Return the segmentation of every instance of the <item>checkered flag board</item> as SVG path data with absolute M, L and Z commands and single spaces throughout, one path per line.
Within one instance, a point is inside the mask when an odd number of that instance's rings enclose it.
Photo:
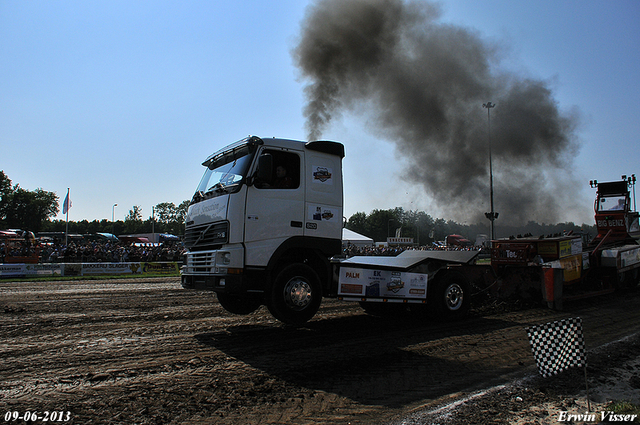
M 586 355 L 582 324 L 582 319 L 578 317 L 565 319 L 540 325 L 536 325 L 526 328 L 527 335 L 540 373 L 543 377 L 548 377 L 559 373 L 571 367 L 576 367 L 586 366 Z

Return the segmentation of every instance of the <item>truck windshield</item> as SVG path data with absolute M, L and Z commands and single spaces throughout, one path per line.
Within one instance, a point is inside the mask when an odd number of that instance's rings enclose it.
M 608 196 L 599 198 L 598 203 L 598 211 L 625 210 L 626 200 L 626 196 Z
M 235 192 L 239 190 L 243 181 L 253 155 L 247 148 L 226 153 L 213 158 L 205 163 L 207 168 L 197 188 L 193 198 L 192 203 L 224 194 Z

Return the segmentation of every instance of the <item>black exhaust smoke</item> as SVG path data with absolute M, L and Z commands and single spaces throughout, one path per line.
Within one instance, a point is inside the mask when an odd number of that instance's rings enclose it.
M 484 213 L 489 211 L 489 139 L 487 110 L 481 106 L 489 100 L 497 105 L 491 112 L 491 145 L 494 176 L 495 208 L 500 214 L 499 222 L 518 225 L 531 221 L 553 223 L 584 205 L 576 196 L 577 187 L 572 174 L 572 159 L 578 149 L 575 135 L 578 113 L 561 114 L 547 82 L 517 75 L 499 69 L 502 46 L 485 42 L 475 31 L 438 22 L 441 10 L 435 4 L 397 0 L 322 0 L 311 5 L 303 22 L 301 36 L 293 54 L 303 78 L 310 82 L 304 90 L 308 101 L 305 110 L 309 139 L 319 139 L 332 118 L 347 110 L 366 110 L 375 126 L 372 132 L 393 142 L 409 164 L 408 179 L 421 185 L 447 217 L 458 221 L 485 222 Z

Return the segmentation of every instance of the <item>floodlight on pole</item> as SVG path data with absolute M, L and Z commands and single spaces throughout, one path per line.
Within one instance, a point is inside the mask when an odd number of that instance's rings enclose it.
M 494 210 L 494 194 L 493 183 L 492 160 L 492 154 L 491 131 L 491 127 L 490 110 L 496 106 L 496 105 L 490 102 L 488 102 L 483 104 L 483 107 L 487 109 L 488 115 L 488 133 L 489 155 L 489 163 L 490 185 L 490 204 L 491 210 L 489 213 L 485 213 L 485 216 L 490 220 L 490 224 L 491 240 L 495 240 L 495 234 L 494 221 L 498 218 L 498 214 Z
M 112 234 L 116 235 L 115 234 L 114 230 L 115 228 L 114 222 L 115 208 L 118 204 L 117 203 L 112 206 Z
M 636 178 L 635 174 L 630 175 L 632 176 L 627 177 L 627 175 L 622 175 L 622 180 L 627 182 L 628 187 L 631 187 L 633 191 L 634 211 L 637 211 L 636 206 L 636 199 L 635 190 Z

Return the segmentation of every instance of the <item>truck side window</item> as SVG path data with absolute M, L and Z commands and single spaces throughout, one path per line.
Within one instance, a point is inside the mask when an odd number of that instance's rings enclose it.
M 299 187 L 300 181 L 300 158 L 297 154 L 293 153 L 271 150 L 265 150 L 263 153 L 271 154 L 273 158 L 273 170 L 270 180 L 259 185 L 259 188 L 264 189 L 295 189 Z

